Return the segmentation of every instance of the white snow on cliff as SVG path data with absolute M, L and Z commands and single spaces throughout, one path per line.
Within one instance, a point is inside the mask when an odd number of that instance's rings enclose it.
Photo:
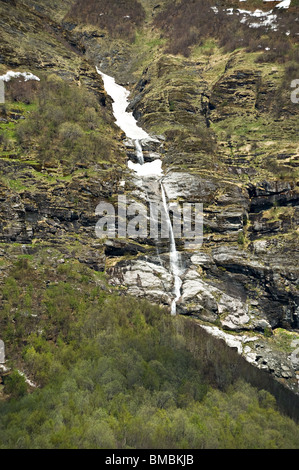
M 131 93 L 123 87 L 117 84 L 114 78 L 105 74 L 96 68 L 98 73 L 100 74 L 103 80 L 105 89 L 112 99 L 113 101 L 112 108 L 113 106 L 113 113 L 115 117 L 116 121 L 116 125 L 125 132 L 126 136 L 134 140 L 153 140 L 143 129 L 138 126 L 136 121 L 132 113 L 127 112 L 127 108 L 129 104 L 128 97 Z
M 260 9 L 257 9 L 253 11 L 244 9 L 238 9 L 230 8 L 224 9 L 227 15 L 232 15 L 237 14 L 240 18 L 240 22 L 244 24 L 248 24 L 250 28 L 268 27 L 276 32 L 278 29 L 278 17 L 276 13 L 276 9 L 288 9 L 291 5 L 291 0 L 284 0 L 276 4 L 275 8 L 267 11 L 264 11 Z M 211 8 L 215 14 L 219 13 L 218 7 L 212 6 Z M 240 0 L 240 2 L 246 2 L 246 0 Z M 256 21 L 252 21 L 253 17 Z M 263 0 L 266 1 L 273 1 L 271 0 Z
M 32 80 L 40 81 L 39 77 L 36 76 L 29 72 L 19 72 L 9 71 L 5 74 L 0 76 L 0 80 L 7 82 L 14 78 L 18 78 L 23 77 L 25 81 Z

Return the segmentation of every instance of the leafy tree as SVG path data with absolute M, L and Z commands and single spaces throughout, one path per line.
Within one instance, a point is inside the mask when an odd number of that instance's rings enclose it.
M 27 386 L 25 380 L 25 379 L 17 370 L 13 370 L 11 374 L 5 378 L 5 381 L 4 392 L 9 395 L 13 398 L 17 399 L 20 398 L 26 394 L 27 390 Z

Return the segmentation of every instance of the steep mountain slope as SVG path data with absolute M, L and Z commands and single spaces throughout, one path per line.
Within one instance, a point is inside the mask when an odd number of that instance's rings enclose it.
M 165 7 L 152 4 L 143 29 L 137 31 L 135 42 L 123 44 L 122 38 L 115 38 L 112 46 L 104 32 L 99 38 L 83 39 L 87 55 L 107 72 L 113 74 L 122 82 L 130 80 L 132 99 L 130 108 L 142 126 L 154 135 L 163 135 L 162 148 L 166 175 L 163 182 L 170 202 L 185 201 L 202 202 L 204 206 L 204 242 L 199 256 L 184 252 L 185 274 L 178 310 L 231 331 L 264 332 L 273 338 L 258 337 L 252 348 L 246 347 L 248 359 L 257 365 L 270 371 L 297 390 L 296 353 L 289 357 L 290 351 L 272 353 L 282 328 L 294 331 L 290 336 L 290 341 L 296 349 L 298 319 L 297 267 L 298 263 L 297 243 L 298 203 L 297 169 L 298 165 L 298 104 L 291 101 L 291 81 L 297 76 L 296 5 L 288 10 L 274 9 L 276 29 L 262 24 L 253 28 L 246 24 L 238 11 L 231 15 L 233 3 L 225 2 L 215 8 L 207 2 L 182 2 L 174 7 L 173 2 L 168 2 Z M 141 258 L 117 261 L 108 270 L 114 284 L 127 284 L 128 292 L 151 298 L 151 285 L 147 289 L 148 264 L 141 247 Z M 167 290 L 153 267 L 158 260 L 153 255 L 151 272 L 158 288 L 152 300 L 167 298 Z M 78 39 L 84 37 L 87 26 L 73 23 L 72 32 Z M 239 44 L 222 35 L 225 29 L 238 31 Z M 270 7 L 247 1 L 248 14 L 260 5 L 267 15 Z M 114 242 L 115 250 L 110 245 L 106 252 L 117 257 L 122 252 Z M 126 194 L 136 199 L 134 185 L 126 184 Z M 131 270 L 135 273 L 136 284 L 132 282 Z M 153 243 L 147 238 L 145 250 Z M 166 263 L 164 276 L 166 283 L 168 267 Z M 235 334 L 230 340 L 239 344 Z M 247 48 L 236 49 L 242 42 Z
M 126 164 L 128 159 L 136 160 L 135 148 L 114 123 L 111 102 L 95 67 L 114 77 L 131 92 L 129 109 L 144 129 L 159 140 L 143 145 L 145 161 L 161 156 L 164 173 L 163 181 L 168 203 L 200 202 L 204 207 L 204 235 L 201 250 L 184 250 L 184 237 L 176 240 L 183 262 L 181 297 L 177 304 L 177 313 L 193 317 L 191 324 L 223 339 L 258 369 L 265 371 L 293 392 L 298 393 L 299 298 L 298 293 L 298 103 L 291 101 L 291 81 L 298 78 L 297 2 L 292 0 L 290 8 L 284 9 L 258 1 L 235 2 L 111 1 L 55 1 L 0 1 L 0 76 L 10 70 L 35 73 L 41 80 L 37 83 L 11 81 L 5 84 L 6 103 L 0 107 L 0 225 L 1 249 L 0 278 L 2 285 L 1 339 L 5 341 L 8 365 L 23 370 L 33 382 L 42 385 L 48 345 L 73 340 L 66 334 L 73 317 L 85 332 L 80 307 L 70 299 L 65 304 L 66 319 L 52 306 L 51 289 L 71 279 L 79 291 L 81 283 L 93 286 L 105 292 L 144 298 L 169 310 L 173 297 L 173 280 L 169 274 L 169 240 L 163 240 L 156 244 L 152 238 L 98 240 L 95 233 L 97 203 L 101 201 L 117 204 L 118 194 L 124 194 L 129 201 L 145 202 L 145 195 L 156 198 L 156 190 L 151 181 L 143 186 Z M 264 16 L 251 15 L 257 8 L 276 16 L 269 25 L 263 25 Z M 23 285 L 17 273 L 18 268 L 29 281 Z M 214 381 L 221 384 L 217 362 Z M 27 351 L 33 346 L 35 360 Z M 249 26 L 261 18 L 259 26 Z M 57 359 L 53 352 L 53 371 Z

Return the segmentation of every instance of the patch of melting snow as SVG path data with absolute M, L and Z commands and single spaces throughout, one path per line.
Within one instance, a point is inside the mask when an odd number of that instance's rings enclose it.
M 153 175 L 158 176 L 162 176 L 163 172 L 162 167 L 162 162 L 160 159 L 156 159 L 156 160 L 142 164 L 137 163 L 133 163 L 133 162 L 129 160 L 128 163 L 128 167 L 132 170 L 136 172 L 138 176 L 151 176 Z
M 291 3 L 291 0 L 285 0 L 281 1 L 277 6 L 276 4 L 276 8 L 286 8 L 286 9 L 290 7 Z
M 248 19 L 251 17 L 257 18 L 260 20 L 257 22 L 252 23 L 248 23 L 248 27 L 254 28 L 258 28 L 262 26 L 268 26 L 275 30 L 277 29 L 277 23 L 276 25 L 277 15 L 273 14 L 272 10 L 265 12 L 261 10 L 249 11 L 250 10 L 237 9 L 238 13 L 242 15 L 245 15 L 241 18 L 240 22 L 244 24 L 245 23 L 247 23 Z
M 242 9 L 226 8 L 228 9 L 224 9 L 227 15 L 233 15 L 236 11 L 241 17 L 240 22 L 244 24 L 248 23 L 249 28 L 258 28 L 262 26 L 269 27 L 273 30 L 277 32 L 277 16 L 272 9 L 268 11 L 265 11 L 258 9 L 254 11 Z M 275 8 L 282 9 L 288 9 L 291 4 L 291 0 L 284 0 L 277 4 Z M 220 11 L 216 6 L 212 6 L 211 8 L 214 12 L 216 14 Z M 252 18 L 256 18 L 259 20 L 255 22 L 248 21 Z M 290 35 L 290 31 L 285 34 Z M 239 0 L 242 1 L 247 1 L 245 0 Z
M 282 0 L 277 6 L 276 4 L 276 8 L 289 8 L 291 4 L 291 0 Z M 273 0 L 264 0 L 264 2 L 270 1 L 268 2 L 273 2 Z M 240 0 L 240 2 L 243 2 L 248 0 Z
M 40 81 L 40 78 L 36 76 L 29 72 L 19 72 L 9 71 L 5 74 L 0 76 L 0 80 L 7 82 L 14 78 L 24 77 L 25 81 L 32 80 Z
M 158 139 L 152 137 L 145 131 L 137 125 L 137 122 L 132 112 L 127 112 L 127 110 L 129 103 L 128 99 L 130 92 L 122 86 L 117 84 L 114 78 L 103 73 L 96 66 L 97 73 L 101 75 L 104 83 L 105 90 L 109 94 L 113 101 L 113 113 L 116 120 L 115 124 L 123 130 L 127 137 L 133 141 L 137 152 L 137 156 L 141 163 L 133 163 L 132 161 L 128 160 L 128 167 L 132 170 L 139 176 L 162 176 L 162 162 L 159 158 L 151 162 L 143 163 L 141 158 L 142 152 L 142 144 L 150 141 L 159 142 Z
M 127 108 L 129 104 L 128 98 L 130 93 L 127 89 L 120 85 L 118 85 L 113 77 L 107 75 L 100 71 L 98 67 L 96 67 L 97 72 L 102 78 L 104 83 L 105 91 L 109 94 L 113 101 L 112 108 L 113 106 L 113 113 L 116 120 L 115 123 L 126 135 L 129 139 L 130 138 L 134 140 L 157 141 L 149 136 L 142 128 L 138 126 L 132 112 L 127 112 Z

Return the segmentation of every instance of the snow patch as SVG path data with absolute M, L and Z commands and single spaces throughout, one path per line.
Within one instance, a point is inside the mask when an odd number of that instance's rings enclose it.
M 291 4 L 291 0 L 284 0 L 281 2 L 277 5 L 276 4 L 276 8 L 285 8 L 285 9 L 289 8 Z
M 29 72 L 20 72 L 8 71 L 7 73 L 1 76 L 0 75 L 0 80 L 7 82 L 14 78 L 24 77 L 25 81 L 32 80 L 40 81 L 40 78 L 36 76 Z
M 162 168 L 162 162 L 160 159 L 156 159 L 156 160 L 142 164 L 137 163 L 133 163 L 133 162 L 129 160 L 128 162 L 128 166 L 131 170 L 135 171 L 138 176 L 162 176 L 163 173 Z
M 109 94 L 113 101 L 113 113 L 116 120 L 115 123 L 126 135 L 129 138 L 136 140 L 157 141 L 149 136 L 143 129 L 138 126 L 133 114 L 126 111 L 129 104 L 128 97 L 130 94 L 130 92 L 120 85 L 118 85 L 113 77 L 107 75 L 100 71 L 98 67 L 96 67 L 97 72 L 102 78 L 104 83 L 105 91 Z
M 291 0 L 283 0 L 275 6 L 274 10 L 265 11 L 258 9 L 254 11 L 242 9 L 238 9 L 230 8 L 224 9 L 227 15 L 233 15 L 236 11 L 237 15 L 241 15 L 240 23 L 247 24 L 251 28 L 258 28 L 263 26 L 268 27 L 275 31 L 278 29 L 277 24 L 277 16 L 274 12 L 275 9 L 288 9 L 291 4 Z M 218 7 L 212 6 L 211 8 L 215 14 L 219 13 Z M 251 22 L 250 19 L 255 18 L 258 20 L 255 22 Z M 247 0 L 240 0 L 241 3 Z M 263 0 L 266 1 L 273 1 L 271 0 Z

